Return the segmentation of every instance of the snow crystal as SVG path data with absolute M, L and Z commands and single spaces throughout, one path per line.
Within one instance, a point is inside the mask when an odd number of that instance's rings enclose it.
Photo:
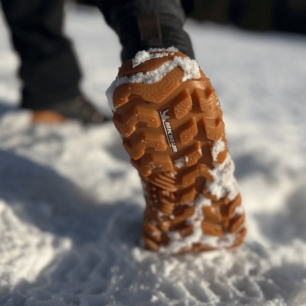
M 114 81 L 113 81 L 109 87 L 106 92 L 106 96 L 108 101 L 109 106 L 114 113 L 116 110 L 116 109 L 113 103 L 113 94 L 116 88 L 117 87 L 123 84 L 128 83 L 129 83 L 128 77 L 120 77 L 119 79 L 118 75 Z
M 176 174 L 172 172 L 168 172 L 168 173 L 171 178 L 175 178 L 176 176 Z
M 199 194 L 195 201 L 195 205 L 198 206 L 202 207 L 207 206 L 211 206 L 211 200 L 205 197 L 204 195 L 200 194 Z
M 212 154 L 213 160 L 214 161 L 216 162 L 218 158 L 219 153 L 224 151 L 225 149 L 225 144 L 222 140 L 221 138 L 218 140 L 213 142 L 212 150 Z
M 113 112 L 117 111 L 113 103 L 113 94 L 115 89 L 120 85 L 127 83 L 134 83 L 153 84 L 159 82 L 164 77 L 171 71 L 175 68 L 179 66 L 184 70 L 184 74 L 181 80 L 183 82 L 192 79 L 198 79 L 201 77 L 200 70 L 199 66 L 196 60 L 193 60 L 189 58 L 184 58 L 176 55 L 173 59 L 163 64 L 154 70 L 150 71 L 144 73 L 140 72 L 129 77 L 118 77 L 118 75 L 107 90 L 106 94 L 108 101 L 108 103 Z
M 171 71 L 175 68 L 179 66 L 183 69 L 184 73 L 182 80 L 184 82 L 190 79 L 198 79 L 201 77 L 200 73 L 200 69 L 198 64 L 196 60 L 193 60 L 189 58 L 184 58 L 176 55 L 173 59 L 163 64 L 156 69 L 151 71 L 148 71 L 144 73 L 140 72 L 133 75 L 129 77 L 122 77 L 124 83 L 136 83 L 153 84 L 158 82 Z
M 202 236 L 199 241 L 201 243 L 209 246 L 213 248 L 217 248 L 216 247 L 220 248 L 224 248 L 231 247 L 236 239 L 238 234 L 237 233 L 233 234 L 228 233 L 221 237 L 209 235 L 202 235 Z
M 144 50 L 137 52 L 137 53 L 132 61 L 132 64 L 133 68 L 151 59 L 157 58 L 161 58 L 169 55 L 169 52 L 155 53 L 150 53 Z
M 242 206 L 239 206 L 235 208 L 235 214 L 240 215 L 242 215 L 244 212 L 244 210 Z
M 202 208 L 205 206 L 211 206 L 211 200 L 206 198 L 203 194 L 198 194 L 195 200 L 189 203 L 195 206 L 195 211 L 193 215 L 185 221 L 188 224 L 193 225 L 193 233 L 186 237 L 182 237 L 179 231 L 171 231 L 167 233 L 167 234 L 171 241 L 166 247 L 161 247 L 159 252 L 164 253 L 171 254 L 179 252 L 183 248 L 187 247 L 191 248 L 193 243 L 198 243 L 203 235 L 203 232 L 201 227 L 201 223 L 204 219 Z
M 185 157 L 183 156 L 179 158 L 175 160 L 174 161 L 174 166 L 179 169 L 180 168 L 184 166 L 185 162 Z
M 230 201 L 234 200 L 238 193 L 238 186 L 236 181 L 233 175 L 234 169 L 234 164 L 231 158 L 229 152 L 226 158 L 222 164 L 218 164 L 214 163 L 215 168 L 209 171 L 213 178 L 213 182 L 207 181 L 205 187 L 211 194 L 217 196 L 218 200 L 226 196 L 227 196 Z
M 175 241 L 182 240 L 182 238 L 179 231 L 169 231 L 167 234 L 167 236 L 172 240 L 170 241 Z

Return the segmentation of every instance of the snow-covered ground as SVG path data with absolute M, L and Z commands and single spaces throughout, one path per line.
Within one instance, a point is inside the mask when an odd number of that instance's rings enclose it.
M 9 46 L 7 30 L 0 16 L 0 305 L 56 306 L 69 305 L 91 306 L 118 305 L 136 306 L 143 305 L 187 306 L 208 305 L 306 305 L 306 57 L 306 38 L 302 36 L 252 33 L 230 28 L 188 22 L 186 28 L 192 37 L 197 58 L 206 75 L 210 77 L 220 99 L 224 113 L 229 150 L 236 164 L 236 176 L 239 182 L 247 215 L 248 236 L 244 246 L 235 250 L 171 256 L 159 255 L 143 250 L 139 243 L 144 202 L 138 177 L 121 145 L 121 140 L 111 123 L 98 127 L 83 127 L 74 121 L 62 126 L 29 126 L 29 113 L 16 111 L 20 85 L 16 77 L 18 59 Z M 115 76 L 120 63 L 119 56 L 120 46 L 117 38 L 96 9 L 70 7 L 67 13 L 66 31 L 73 39 L 85 77 L 82 85 L 87 95 L 105 112 L 109 112 L 104 92 Z

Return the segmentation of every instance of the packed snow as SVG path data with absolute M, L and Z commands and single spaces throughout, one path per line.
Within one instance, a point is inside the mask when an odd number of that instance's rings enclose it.
M 278 306 L 283 305 L 298 306 L 305 305 L 306 297 L 306 127 L 305 112 L 306 38 L 301 36 L 270 33 L 258 34 L 230 28 L 188 21 L 186 27 L 192 39 L 197 59 L 206 76 L 210 78 L 222 105 L 229 150 L 236 167 L 235 173 L 240 189 L 247 218 L 248 234 L 244 245 L 237 249 L 171 256 L 144 251 L 140 243 L 142 216 L 145 205 L 140 181 L 136 171 L 130 164 L 128 155 L 122 148 L 120 137 L 111 122 L 101 126 L 84 127 L 73 120 L 62 126 L 31 126 L 29 122 L 30 114 L 25 111 L 16 111 L 20 85 L 15 73 L 20 62 L 9 46 L 7 31 L 1 17 L 0 28 L 0 305 L 50 306 L 153 305 L 164 306 L 245 305 Z M 97 9 L 71 7 L 67 12 L 66 31 L 73 40 L 85 75 L 82 84 L 83 90 L 105 114 L 111 115 L 104 92 L 118 72 L 120 46 L 115 33 L 108 28 Z
M 174 163 L 174 167 L 179 169 L 183 167 L 185 164 L 185 159 L 186 157 L 184 156 L 179 157 L 178 159 L 174 160 L 173 165 Z
M 211 194 L 215 196 L 219 199 L 226 197 L 231 201 L 235 199 L 239 192 L 236 180 L 233 174 L 235 169 L 234 164 L 229 153 L 228 152 L 223 164 L 218 164 L 214 163 L 214 168 L 209 171 L 213 178 L 213 182 L 206 181 L 205 187 Z
M 203 236 L 201 224 L 204 219 L 203 210 L 202 210 L 204 206 L 211 206 L 211 200 L 206 198 L 202 194 L 198 194 L 193 201 L 188 203 L 189 206 L 194 206 L 195 208 L 193 216 L 192 216 L 186 220 L 186 223 L 193 226 L 193 230 L 192 234 L 186 237 L 182 237 L 179 231 L 174 231 L 168 232 L 168 237 L 172 240 L 166 247 L 161 247 L 159 251 L 160 253 L 173 254 L 177 253 L 183 249 L 187 250 L 192 248 L 193 244 L 201 242 L 206 245 L 213 247 L 220 246 L 228 247 L 233 244 L 235 239 L 235 235 L 226 235 L 234 238 L 230 241 L 231 244 L 224 245 L 223 241 L 225 237 L 220 238 L 215 236 Z
M 174 47 L 170 47 L 168 48 L 161 48 L 155 49 L 157 48 L 151 48 L 147 51 L 148 50 L 142 50 L 136 53 L 136 54 L 132 61 L 133 68 L 151 59 L 157 58 L 161 58 L 167 56 L 175 54 L 172 52 L 176 52 L 180 51 L 176 48 Z M 155 52 L 158 51 L 162 53 L 153 53 L 151 52 Z
M 153 70 L 144 73 L 140 72 L 132 75 L 128 77 L 116 77 L 109 87 L 106 92 L 108 103 L 112 111 L 116 111 L 113 101 L 113 96 L 115 89 L 119 86 L 123 84 L 130 83 L 136 83 L 153 84 L 158 82 L 177 66 L 181 67 L 184 72 L 184 74 L 181 80 L 183 82 L 193 79 L 198 79 L 201 77 L 199 65 L 197 61 L 189 58 L 184 58 L 176 55 L 173 59 L 168 61 L 157 68 Z M 138 56 L 136 56 L 135 66 L 146 60 L 151 59 L 144 53 L 138 53 Z M 166 51 L 175 50 L 175 48 L 171 48 L 165 49 L 149 49 L 155 51 Z M 154 54 L 153 56 L 150 58 L 154 58 Z
M 217 162 L 218 158 L 219 153 L 223 152 L 225 149 L 225 144 L 221 137 L 219 140 L 213 142 L 212 151 L 212 153 L 213 161 Z

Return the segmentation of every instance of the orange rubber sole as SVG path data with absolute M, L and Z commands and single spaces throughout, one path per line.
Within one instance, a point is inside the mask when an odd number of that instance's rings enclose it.
M 235 247 L 242 243 L 246 234 L 246 229 L 244 225 L 245 215 L 241 205 L 241 199 L 236 182 L 233 176 L 234 166 L 228 152 L 220 103 L 209 79 L 199 70 L 198 78 L 182 81 L 186 73 L 180 65 L 173 68 L 157 82 L 137 82 L 137 73 L 144 76 L 151 72 L 159 72 L 176 60 L 190 61 L 183 53 L 164 50 L 148 53 L 149 59 L 133 67 L 133 59 L 123 64 L 118 73 L 117 86 L 112 88 L 113 121 L 123 140 L 123 145 L 131 158 L 131 162 L 138 171 L 143 183 L 146 199 L 142 238 L 146 249 L 169 253 L 206 250 Z

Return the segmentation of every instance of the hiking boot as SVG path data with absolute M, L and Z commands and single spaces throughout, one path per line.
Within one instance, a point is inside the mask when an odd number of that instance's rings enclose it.
M 83 96 L 80 95 L 70 100 L 48 106 L 48 109 L 37 110 L 33 110 L 32 123 L 41 123 L 56 124 L 64 122 L 67 119 L 76 119 L 86 124 L 99 124 L 109 120 L 103 116 L 90 102 L 86 100 Z
M 107 91 L 107 97 L 113 112 L 113 121 L 123 140 L 123 145 L 131 158 L 131 162 L 138 171 L 143 184 L 146 200 L 142 236 L 144 245 L 146 249 L 172 254 L 174 253 L 236 247 L 242 243 L 246 232 L 244 225 L 245 214 L 241 204 L 241 198 L 234 175 L 234 164 L 227 150 L 222 110 L 214 89 L 210 81 L 200 69 L 198 63 L 172 47 L 167 49 L 150 49 L 149 52 L 141 51 L 136 54 L 135 58 L 124 63 L 119 70 L 118 76 Z

